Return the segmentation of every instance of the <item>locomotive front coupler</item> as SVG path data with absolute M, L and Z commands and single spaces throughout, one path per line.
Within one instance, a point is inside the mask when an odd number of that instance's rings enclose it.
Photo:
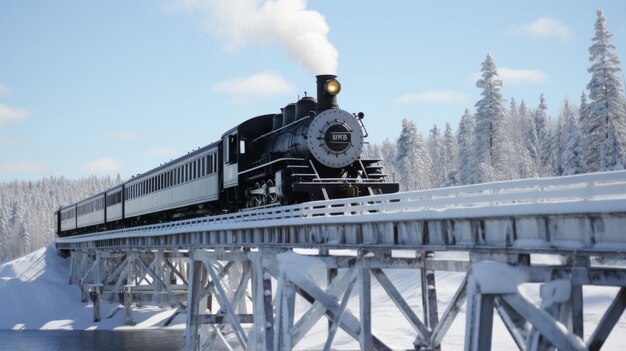
M 340 196 L 344 198 L 355 197 L 361 196 L 360 195 L 360 190 L 357 186 L 353 186 L 349 184 L 347 184 L 347 185 L 341 188 L 340 191 Z

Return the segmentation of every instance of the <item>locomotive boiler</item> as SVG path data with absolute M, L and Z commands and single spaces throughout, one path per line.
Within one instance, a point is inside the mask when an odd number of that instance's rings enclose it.
M 360 158 L 367 134 L 363 121 L 364 113 L 353 114 L 339 108 L 337 101 L 337 96 L 341 90 L 341 85 L 334 75 L 319 75 L 317 79 L 317 99 L 306 96 L 293 104 L 289 104 L 282 109 L 281 113 L 271 116 L 272 126 L 270 131 L 241 135 L 252 145 L 251 161 L 241 166 L 241 181 L 247 185 L 246 198 L 249 206 L 264 205 L 279 202 L 287 203 L 336 198 L 387 193 L 398 191 L 398 184 L 386 182 L 379 160 L 368 160 Z M 269 120 L 270 116 L 260 116 L 265 119 Z

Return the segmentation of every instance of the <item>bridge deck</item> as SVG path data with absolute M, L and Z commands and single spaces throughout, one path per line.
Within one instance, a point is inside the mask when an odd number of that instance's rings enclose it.
M 622 255 L 626 250 L 626 174 L 622 171 L 554 178 L 511 181 L 355 198 L 315 202 L 158 224 L 57 239 L 57 247 L 61 249 L 133 249 L 168 249 L 256 247 L 341 249 L 347 248 L 425 249 L 442 250 L 528 252 L 574 252 L 582 254 Z

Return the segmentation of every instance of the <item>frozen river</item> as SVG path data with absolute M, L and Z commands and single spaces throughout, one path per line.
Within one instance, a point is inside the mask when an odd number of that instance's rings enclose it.
M 0 330 L 0 350 L 43 350 L 50 351 L 91 350 L 95 351 L 134 350 L 168 350 L 179 350 L 183 345 L 182 330 L 102 331 L 22 331 Z

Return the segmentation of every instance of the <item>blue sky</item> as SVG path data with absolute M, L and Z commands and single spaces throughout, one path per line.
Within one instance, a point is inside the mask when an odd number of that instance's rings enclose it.
M 337 53 L 336 70 L 344 89 L 338 98 L 340 106 L 349 111 L 366 113 L 365 121 L 372 142 L 398 137 L 403 117 L 415 120 L 424 136 L 435 123 L 443 127 L 447 121 L 455 128 L 466 106 L 472 111 L 481 91 L 475 86 L 481 63 L 489 52 L 493 56 L 504 80 L 503 97 L 524 100 L 531 107 L 537 106 L 540 94 L 545 94 L 551 116 L 556 117 L 566 95 L 577 102 L 588 81 L 588 54 L 598 7 L 604 10 L 620 58 L 626 61 L 626 2 L 616 1 L 329 1 L 282 0 L 268 5 L 255 0 L 107 1 L 0 1 L 0 180 L 35 179 L 50 175 L 74 178 L 95 174 L 129 177 L 218 139 L 225 130 L 253 116 L 275 112 L 306 92 L 315 92 L 315 73 L 334 69 L 334 57 Z M 312 39 L 315 44 L 302 46 L 301 37 Z

